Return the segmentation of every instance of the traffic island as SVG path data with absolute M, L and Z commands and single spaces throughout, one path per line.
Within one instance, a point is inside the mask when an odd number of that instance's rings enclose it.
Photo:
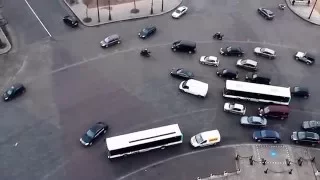
M 182 0 L 63 0 L 66 4 L 73 12 L 82 23 L 86 26 L 95 26 L 110 23 L 121 21 L 137 19 L 144 18 L 161 15 L 169 12 L 173 10 L 179 6 L 182 2 Z
M 310 0 L 312 1 L 304 0 L 285 0 L 288 8 L 295 14 L 299 17 L 306 21 L 307 21 L 315 25 L 320 25 L 320 0 L 317 3 L 317 0 Z

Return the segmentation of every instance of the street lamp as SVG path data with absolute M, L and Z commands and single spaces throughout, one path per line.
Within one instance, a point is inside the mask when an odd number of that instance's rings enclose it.
M 317 3 L 317 0 L 316 0 L 310 14 L 308 18 L 309 19 L 310 19 L 314 9 Z
M 97 7 L 98 21 L 99 22 L 100 22 L 100 18 L 99 5 L 99 0 L 96 0 Z
M 163 12 L 164 4 L 164 0 L 162 0 L 161 12 Z
M 111 15 L 111 11 L 110 13 L 111 9 L 110 4 L 110 0 L 108 0 L 108 4 L 109 14 L 109 20 L 112 20 Z
M 150 14 L 153 14 L 153 0 L 151 2 L 151 9 Z

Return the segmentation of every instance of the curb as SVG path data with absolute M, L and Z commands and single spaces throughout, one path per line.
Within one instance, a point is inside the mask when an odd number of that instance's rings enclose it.
M 0 55 L 3 54 L 5 54 L 11 50 L 12 46 L 10 42 L 5 34 L 2 29 L 3 28 L 0 28 L 0 32 L 1 34 L 4 38 L 4 44 L 5 42 L 7 46 L 3 49 L 1 50 L 0 51 Z
M 318 24 L 307 19 L 301 16 L 301 15 L 291 8 L 292 5 L 291 4 L 289 1 L 290 0 L 284 0 L 287 5 L 288 8 L 297 16 L 305 21 L 309 22 L 311 24 L 315 25 L 320 26 L 320 23 Z
M 175 9 L 182 4 L 183 0 L 181 0 L 179 4 L 176 6 L 172 8 L 167 11 L 162 12 L 157 14 L 149 15 L 140 17 L 130 18 L 119 20 L 110 21 L 110 22 L 97 23 L 93 25 L 88 25 L 84 23 L 82 19 L 77 16 L 74 12 L 71 7 L 66 1 L 67 0 L 63 0 L 64 2 L 69 8 L 76 17 L 80 20 L 83 25 L 87 27 L 91 27 L 107 24 L 119 22 L 133 20 L 146 19 L 146 18 L 158 16 L 163 15 L 169 12 L 170 12 Z

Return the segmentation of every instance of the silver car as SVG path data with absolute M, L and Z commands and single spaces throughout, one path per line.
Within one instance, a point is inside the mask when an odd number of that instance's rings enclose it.
M 219 65 L 219 61 L 217 57 L 213 56 L 201 56 L 200 59 L 200 63 L 202 64 L 214 66 L 218 67 Z
M 256 71 L 257 70 L 258 62 L 250 59 L 239 59 L 236 64 L 237 67 L 240 67 L 244 69 Z
M 114 34 L 112 35 L 111 35 L 107 37 L 103 40 L 100 42 L 101 47 L 105 48 L 108 47 L 118 44 L 120 44 L 121 40 L 119 35 L 115 34 Z
M 240 123 L 241 125 L 248 126 L 263 127 L 265 127 L 267 124 L 267 119 L 263 117 L 255 116 L 243 116 L 242 118 L 241 116 Z
M 224 111 L 227 112 L 233 113 L 236 114 L 244 115 L 246 111 L 246 107 L 244 105 L 235 103 L 233 102 L 226 102 L 224 105 Z
M 276 52 L 274 50 L 267 48 L 256 47 L 254 50 L 254 54 L 256 54 L 258 56 L 267 57 L 265 58 L 274 59 L 276 56 Z

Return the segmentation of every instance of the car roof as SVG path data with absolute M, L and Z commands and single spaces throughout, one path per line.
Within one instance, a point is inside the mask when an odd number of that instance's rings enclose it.
M 266 106 L 268 107 L 270 111 L 276 112 L 280 112 L 289 113 L 290 108 L 288 106 L 276 105 L 268 105 L 270 106 Z
M 304 87 L 297 86 L 293 87 L 294 90 L 298 89 L 298 91 L 303 92 L 301 91 L 305 92 L 309 92 L 308 88 Z
M 214 56 L 208 56 L 208 59 L 211 60 L 217 60 L 218 58 Z
M 266 52 L 273 54 L 275 54 L 275 51 L 271 49 L 267 48 L 260 48 L 262 49 Z
M 244 61 L 248 64 L 250 64 L 256 66 L 257 66 L 258 63 L 256 63 L 258 62 L 250 59 L 244 59 L 246 60 L 242 60 Z
M 223 73 L 226 69 L 227 73 L 237 74 L 236 73 L 238 72 L 232 69 L 225 68 L 221 70 L 222 72 Z
M 277 131 L 271 130 L 261 130 L 265 132 L 267 138 L 268 137 L 275 137 L 279 138 L 279 133 Z
M 201 135 L 203 138 L 203 139 L 207 140 L 211 138 L 218 138 L 220 141 L 220 138 L 221 136 L 219 131 L 217 130 L 213 130 L 209 131 L 206 131 L 201 133 Z
M 188 8 L 185 6 L 180 6 L 180 7 L 176 9 L 178 10 L 182 10 Z
M 250 116 L 247 118 L 252 117 L 252 121 L 255 122 L 261 122 L 261 121 L 263 118 L 256 116 Z
M 178 42 L 180 42 L 180 44 L 182 44 L 190 46 L 194 46 L 195 48 L 196 44 L 197 43 L 190 41 L 186 40 L 182 40 Z
M 274 13 L 270 10 L 265 8 L 261 8 L 261 9 L 269 14 L 271 13 L 272 14 Z
M 119 39 L 119 35 L 118 34 L 114 34 L 107 37 L 109 39 Z
M 320 127 L 320 121 L 312 120 L 311 121 L 307 121 L 309 125 L 310 124 L 311 125 L 312 123 L 312 127 Z
M 244 106 L 241 104 L 234 103 L 234 108 L 240 109 L 244 109 Z

